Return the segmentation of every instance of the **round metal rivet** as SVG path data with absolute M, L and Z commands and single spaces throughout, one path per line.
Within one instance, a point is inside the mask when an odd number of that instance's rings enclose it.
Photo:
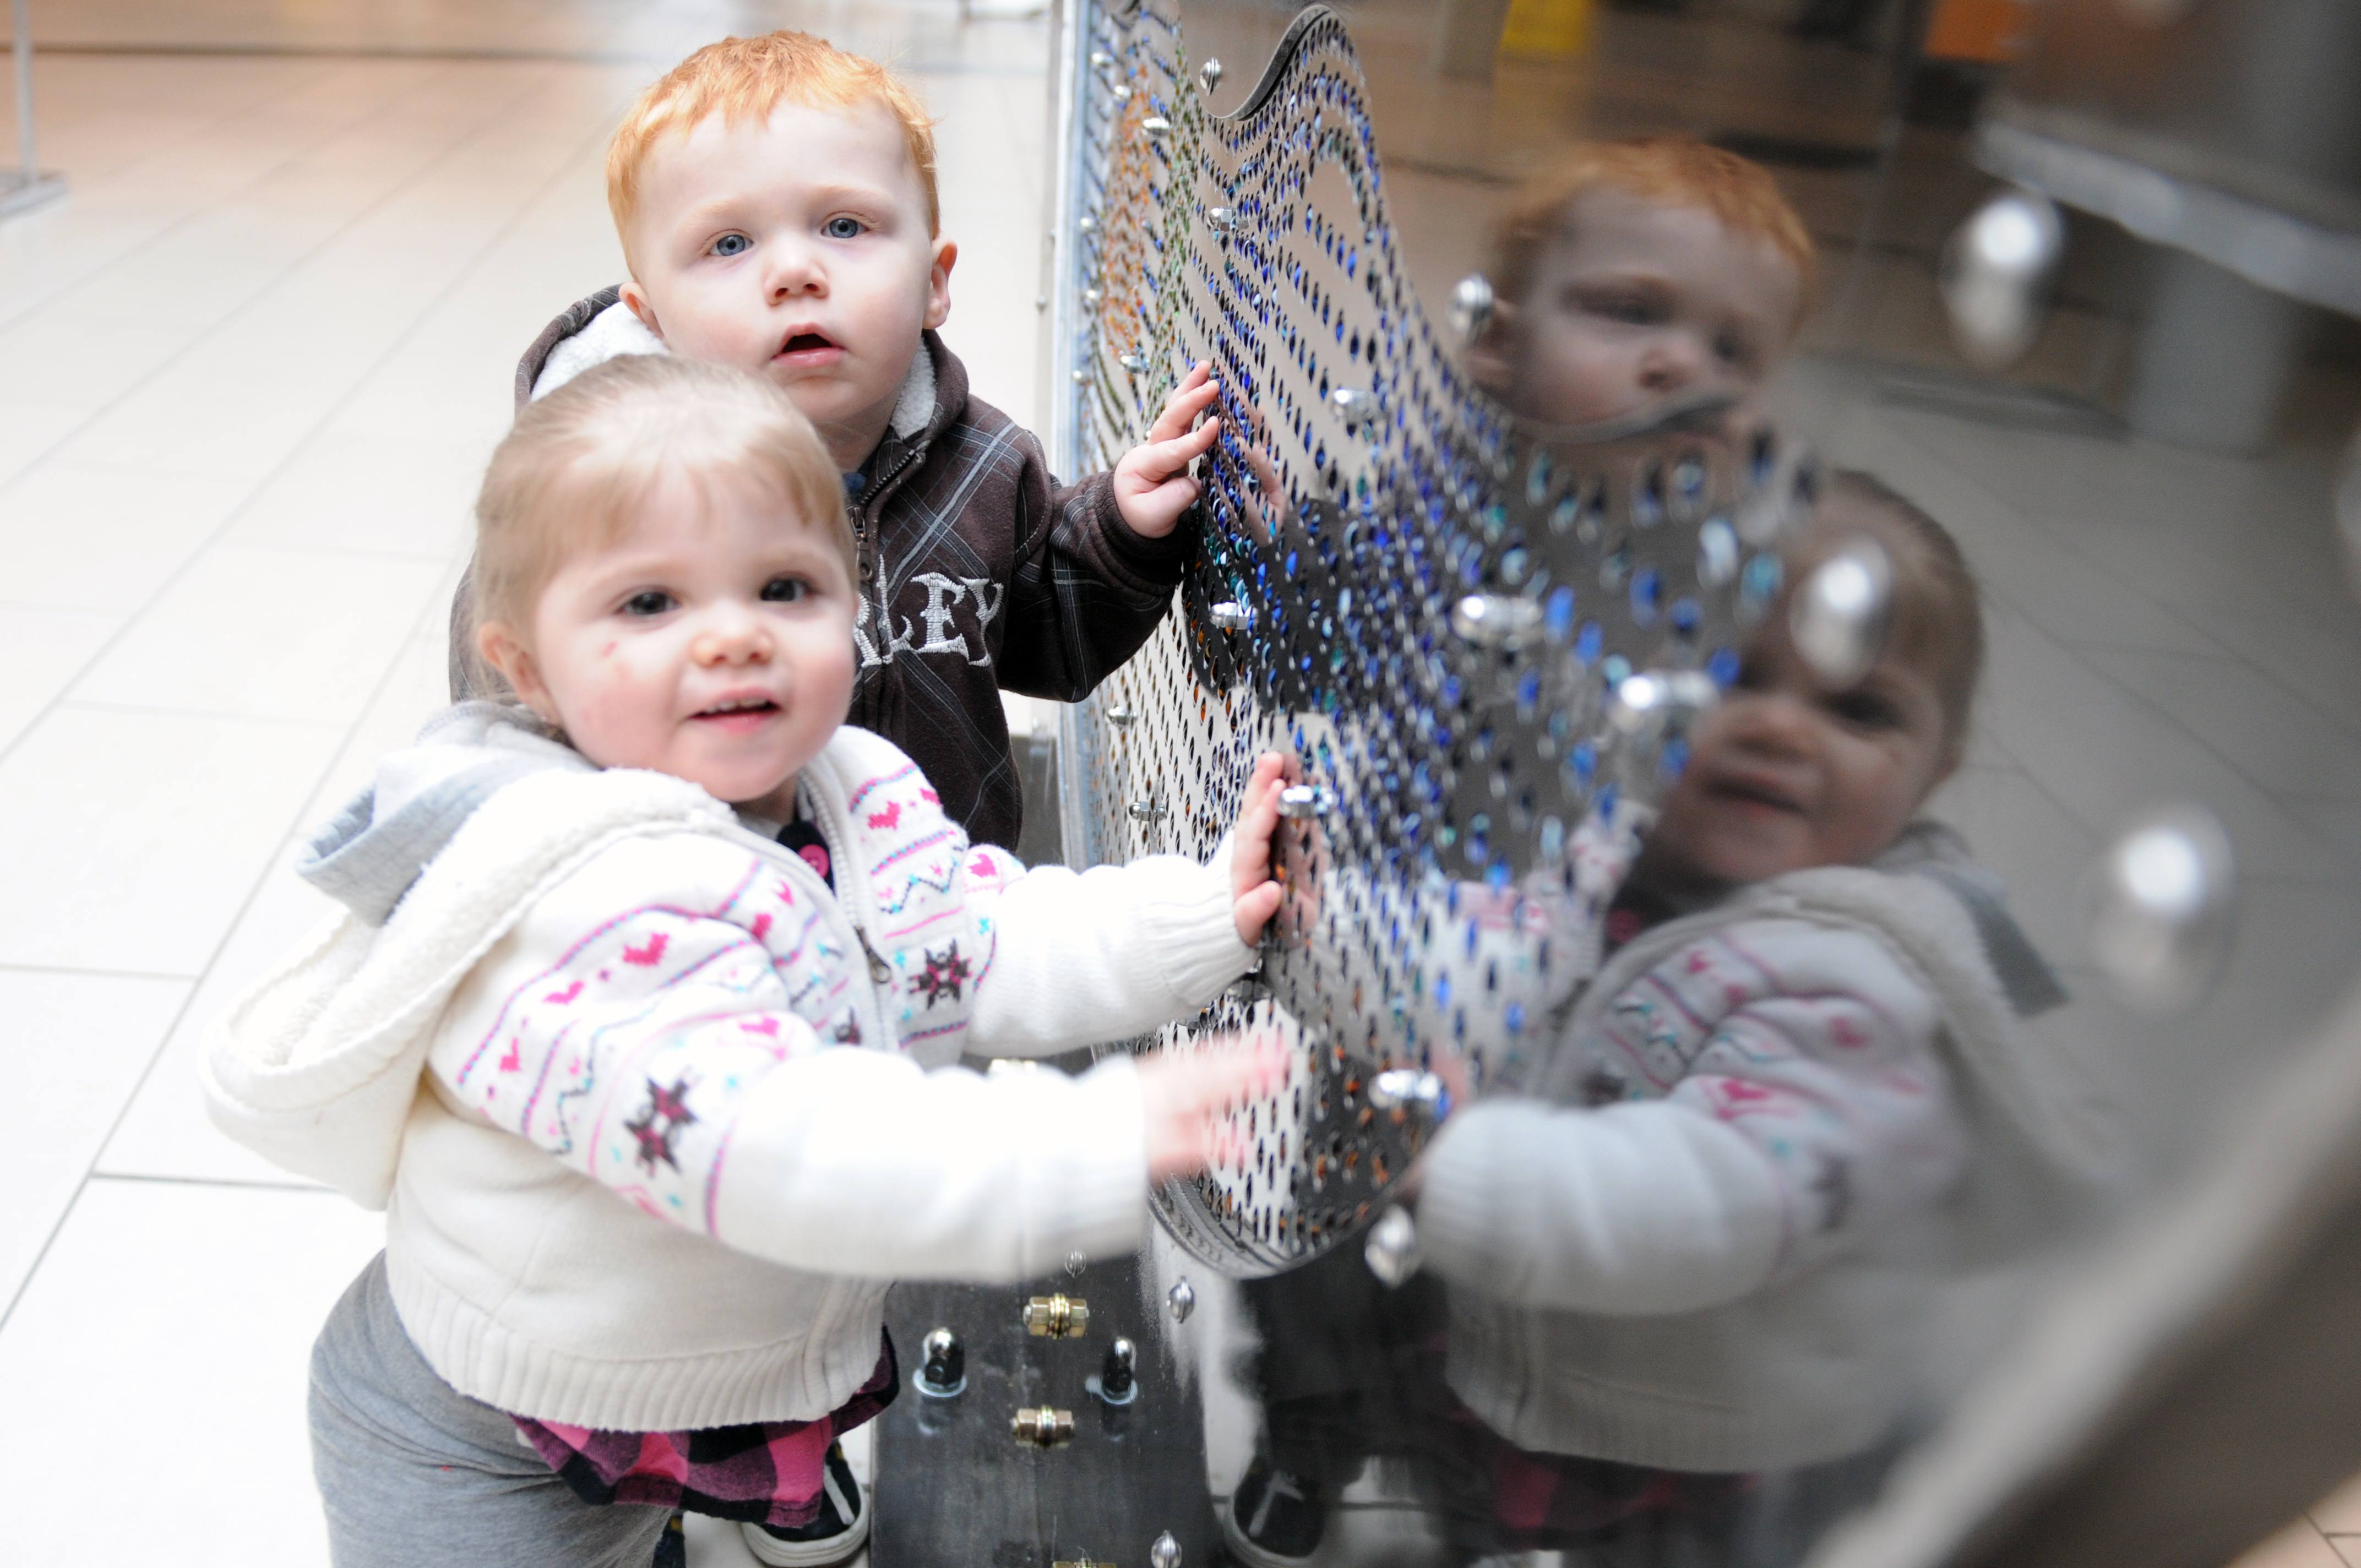
M 1333 807 L 1333 798 L 1327 790 L 1313 785 L 1300 784 L 1287 787 L 1280 792 L 1279 809 L 1282 817 L 1294 820 L 1312 819 L 1324 815 Z
M 2113 988 L 2132 1006 L 2153 1014 L 2185 1013 L 2202 1000 L 2221 970 L 2228 954 L 2236 905 L 2236 872 L 2230 841 L 2218 818 L 2201 806 L 2180 805 L 2157 809 L 2134 819 L 2112 840 L 2090 877 L 2086 900 L 2090 907 L 2089 943 L 2092 958 Z
M 1454 633 L 1464 641 L 1481 648 L 1511 650 L 1523 646 L 1542 629 L 1545 609 L 1533 600 L 1496 595 L 1467 595 L 1455 602 L 1450 621 Z
M 1400 1287 L 1419 1271 L 1421 1259 L 1415 1223 L 1407 1210 L 1390 1207 L 1371 1227 L 1364 1249 L 1365 1259 L 1372 1273 L 1389 1288 Z
M 1999 368 L 2020 358 L 2039 334 L 2045 316 L 2045 295 L 2063 248 L 2063 225 L 2056 207 L 2045 197 L 2029 190 L 2011 189 L 1993 198 L 1969 218 L 1946 247 L 1938 271 L 1938 286 L 1959 345 L 1965 356 L 1982 368 Z
M 1446 320 L 1464 345 L 1471 345 L 1479 338 L 1489 323 L 1495 308 L 1494 291 L 1487 278 L 1478 273 L 1466 276 L 1455 286 L 1446 308 Z
M 1797 589 L 1789 609 L 1789 630 L 1798 654 L 1824 685 L 1832 690 L 1849 689 L 1869 673 L 1882 652 L 1891 612 L 1893 574 L 1885 551 L 1873 540 L 1862 535 L 1850 541 L 1814 569 Z

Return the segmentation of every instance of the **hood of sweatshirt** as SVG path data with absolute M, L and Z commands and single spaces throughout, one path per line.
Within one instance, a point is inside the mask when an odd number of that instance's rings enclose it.
M 374 779 L 313 835 L 297 866 L 298 873 L 371 926 L 382 926 L 434 857 L 492 795 L 524 777 L 557 770 L 593 772 L 596 768 L 523 706 L 472 700 L 456 705 L 430 719 L 412 745 L 390 753 L 379 762 Z
M 2003 880 L 1972 859 L 1968 845 L 1955 831 L 1933 820 L 1922 818 L 1913 822 L 1874 863 L 1877 869 L 1926 877 L 1946 889 L 1963 905 L 1974 924 L 1987 962 L 2019 1017 L 2034 1017 L 2064 1003 L 2070 996 L 2057 975 L 2009 910 Z

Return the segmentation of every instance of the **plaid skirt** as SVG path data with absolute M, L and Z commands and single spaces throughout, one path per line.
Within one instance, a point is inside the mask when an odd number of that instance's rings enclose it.
M 894 1399 L 899 1387 L 897 1361 L 889 1334 L 883 1336 L 880 1360 L 871 1378 L 840 1408 L 811 1421 L 760 1423 L 669 1432 L 628 1432 L 589 1429 L 511 1416 L 521 1435 L 581 1499 L 588 1503 L 654 1505 L 724 1519 L 789 1528 L 810 1525 L 820 1507 L 824 1458 L 840 1435 L 872 1420 Z

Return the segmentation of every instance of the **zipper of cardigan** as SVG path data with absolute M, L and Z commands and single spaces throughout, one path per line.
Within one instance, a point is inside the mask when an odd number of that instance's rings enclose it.
M 872 944 L 863 920 L 850 901 L 840 893 L 837 901 L 851 926 L 866 959 L 873 983 L 881 986 L 888 984 L 894 976 L 891 967 Z M 854 863 L 846 859 L 825 813 L 820 810 L 810 791 L 798 787 L 798 809 L 812 822 L 825 842 L 831 867 L 852 867 Z

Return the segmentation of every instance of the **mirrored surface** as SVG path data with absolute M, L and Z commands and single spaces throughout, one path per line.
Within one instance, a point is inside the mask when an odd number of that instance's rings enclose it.
M 2352 323 L 2135 225 L 2087 191 L 2006 156 L 2006 116 L 2070 79 L 2125 102 L 2021 16 L 1970 7 L 1147 4 L 1079 13 L 1065 326 L 1050 355 L 1078 463 L 1119 452 L 1197 359 L 1226 382 L 1202 546 L 1170 625 L 1069 726 L 1072 824 L 1095 859 L 1213 847 L 1253 753 L 1274 745 L 1301 760 L 1290 813 L 1290 905 L 1258 979 L 1167 1040 L 1274 1028 L 1295 1048 L 1290 1090 L 1240 1114 L 1246 1159 L 1169 1191 L 1149 1305 L 1177 1288 L 1192 1306 L 1167 1349 L 1205 1403 L 1208 1470 L 1227 1548 L 1239 1561 L 1801 1562 L 1931 1431 L 2076 1274 L 2258 1125 L 2252 1106 L 2335 1014 L 2355 951 L 2353 619 L 2331 497 L 2359 399 Z M 2144 60 L 2252 80 L 2193 110 L 2182 140 L 2297 148 L 2334 129 L 2336 105 L 2290 86 L 2277 142 L 2247 134 L 2271 54 L 2214 65 L 2162 14 L 2142 20 Z M 1791 938 L 1815 954 L 1816 1020 L 1757 945 Z M 1894 1055 L 1890 960 L 1936 1021 Z M 1739 1193 L 1777 1194 L 1769 1260 L 1747 1255 Z M 1918 772 L 1883 792 L 1845 777 L 1846 748 Z M 1726 1180 L 1707 1144 L 1759 1162 Z

